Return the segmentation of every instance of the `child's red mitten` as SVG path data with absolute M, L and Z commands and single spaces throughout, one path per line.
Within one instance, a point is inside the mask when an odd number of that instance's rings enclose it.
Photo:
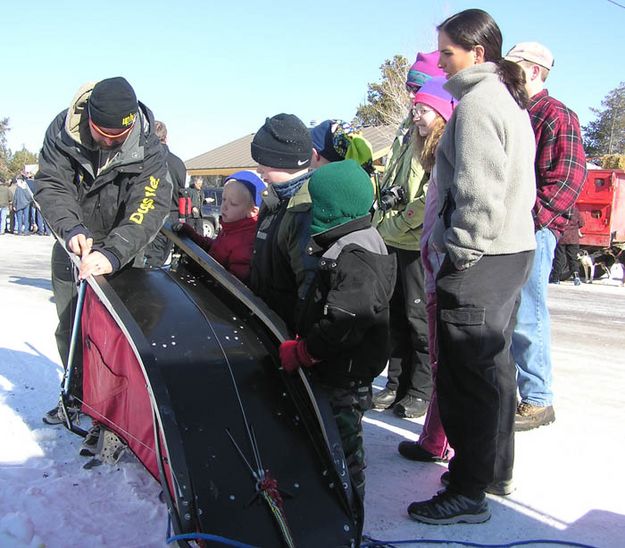
M 294 372 L 300 367 L 310 367 L 319 361 L 312 357 L 309 353 L 306 347 L 305 341 L 301 339 L 294 340 L 288 340 L 281 343 L 279 350 L 280 359 L 283 369 L 290 373 Z

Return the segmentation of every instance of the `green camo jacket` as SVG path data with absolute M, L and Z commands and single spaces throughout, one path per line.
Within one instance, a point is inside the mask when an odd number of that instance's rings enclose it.
M 384 175 L 380 184 L 380 192 L 395 185 L 401 186 L 405 191 L 407 198 L 407 204 L 401 204 L 384 213 L 379 210 L 374 213 L 373 223 L 377 228 L 386 244 L 390 246 L 406 250 L 418 251 L 420 247 L 420 240 L 423 224 L 428 177 L 413 150 L 411 136 L 414 126 L 408 117 L 400 127 L 392 146 Z

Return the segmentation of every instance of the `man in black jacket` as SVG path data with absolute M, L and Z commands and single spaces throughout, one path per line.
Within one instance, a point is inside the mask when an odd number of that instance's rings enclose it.
M 164 122 L 156 120 L 154 125 L 155 129 L 154 131 L 166 153 L 168 171 L 172 181 L 173 186 L 170 219 L 173 224 L 179 220 L 179 199 L 185 191 L 186 175 L 186 167 L 181 159 L 170 151 L 167 142 L 167 128 Z M 159 233 L 147 248 L 145 252 L 146 265 L 150 267 L 159 267 L 166 261 L 173 247 L 173 243 L 163 234 Z
M 154 119 L 150 110 L 137 100 L 133 89 L 123 77 L 115 77 L 84 85 L 78 92 L 69 108 L 57 115 L 47 130 L 40 155 L 35 198 L 48 224 L 57 236 L 66 243 L 67 249 L 80 257 L 79 279 L 112 273 L 133 262 L 138 266 L 144 266 L 143 250 L 156 235 L 169 213 L 172 193 L 172 183 L 167 171 L 166 154 L 154 132 Z M 57 344 L 63 365 L 67 367 L 73 310 L 75 306 L 76 287 L 70 261 L 62 246 L 56 243 L 52 252 L 52 282 L 59 323 L 56 333 Z M 80 399 L 82 393 L 82 365 L 79 351 L 75 358 L 76 368 L 70 393 Z M 43 417 L 46 422 L 54 424 L 64 421 L 55 408 Z

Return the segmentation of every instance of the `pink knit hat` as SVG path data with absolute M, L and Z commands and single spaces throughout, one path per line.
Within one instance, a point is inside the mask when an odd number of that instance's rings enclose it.
M 413 88 L 419 88 L 428 80 L 433 77 L 445 76 L 444 72 L 438 66 L 439 53 L 437 50 L 429 53 L 418 53 L 415 62 L 411 67 L 408 72 L 406 83 L 407 86 Z
M 446 82 L 446 78 L 432 78 L 425 82 L 419 91 L 414 95 L 413 104 L 420 103 L 430 107 L 440 114 L 447 123 L 452 114 L 455 105 L 455 101 L 451 95 L 442 87 Z

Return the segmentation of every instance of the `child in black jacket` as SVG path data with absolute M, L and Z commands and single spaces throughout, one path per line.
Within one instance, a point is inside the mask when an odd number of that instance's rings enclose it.
M 390 351 L 389 326 L 389 303 L 394 287 L 396 272 L 395 257 L 388 255 L 382 239 L 371 225 L 370 209 L 374 200 L 373 187 L 367 173 L 352 159 L 325 165 L 314 172 L 308 185 L 312 202 L 311 241 L 308 253 L 321 255 L 316 277 L 307 294 L 305 307 L 298 328 L 299 338 L 281 343 L 280 357 L 284 369 L 292 373 L 299 367 L 313 367 L 322 388 L 327 392 L 338 426 L 353 486 L 364 500 L 365 464 L 361 422 L 363 413 L 371 404 L 371 382 L 385 367 Z

